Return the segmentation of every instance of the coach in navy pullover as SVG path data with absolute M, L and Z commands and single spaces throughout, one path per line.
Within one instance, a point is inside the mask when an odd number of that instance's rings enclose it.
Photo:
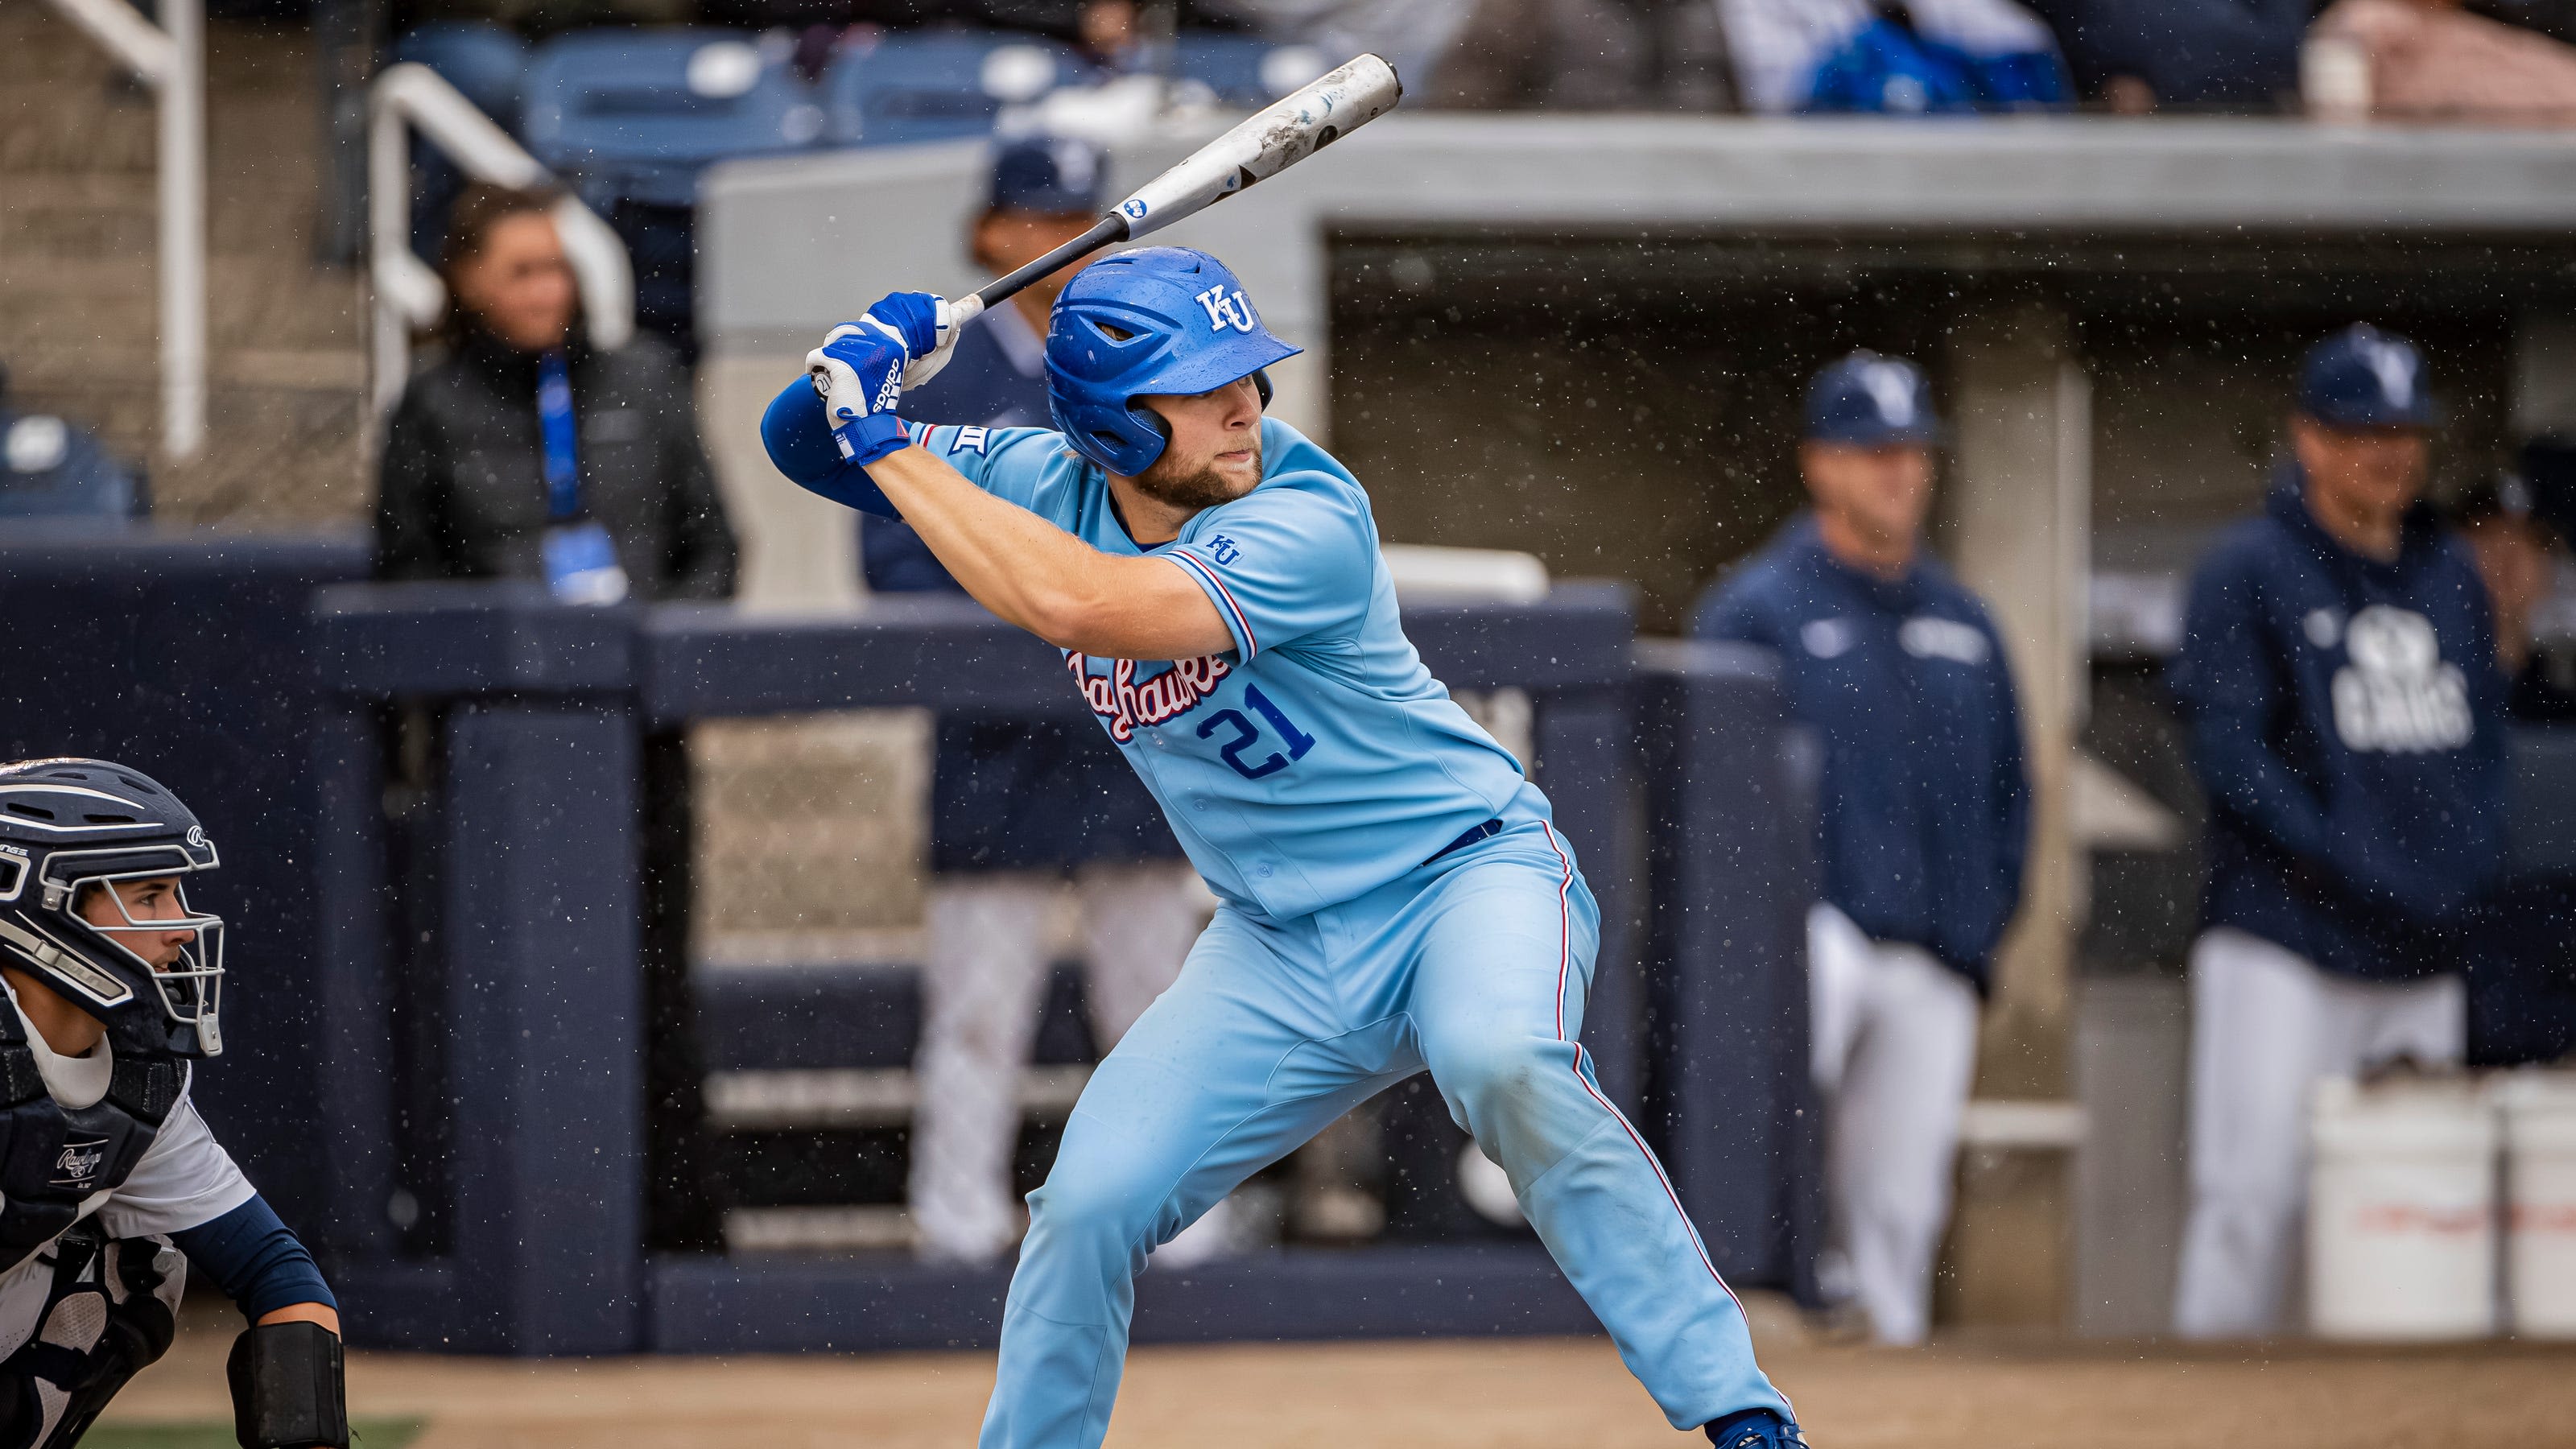
M 2211 803 L 2203 927 L 2230 926 L 2270 941 L 2332 972 L 2390 982 L 2458 970 L 2468 909 L 2497 879 L 2503 860 L 2505 696 L 2488 606 L 2468 549 L 2420 502 L 2402 515 L 2392 550 L 2377 558 L 2355 550 L 2321 527 L 2298 465 L 2286 463 L 2261 514 L 2227 531 L 2202 563 L 2191 585 L 2182 649 L 2167 672 Z
M 1891 576 L 1846 563 L 1824 544 L 1815 515 L 1803 514 L 1703 596 L 1693 620 L 1696 637 L 1755 643 L 1779 652 L 1788 713 L 1820 734 L 1824 749 L 1820 816 L 1824 898 L 1873 939 L 1917 944 L 1985 991 L 1990 958 L 2017 905 L 2028 834 L 2029 799 L 2014 689 L 2001 642 L 1978 599 L 1919 549 Z M 1831 371 L 1820 382 L 1807 437 L 1862 446 L 1929 437 L 1877 410 L 1898 402 L 1896 391 L 1830 387 Z M 1860 353 L 1836 368 L 1866 380 L 1870 369 L 1902 369 L 1909 389 L 1921 384 L 1908 365 Z M 1928 398 L 1901 406 L 1928 419 Z M 1851 417 L 1833 416 L 1837 397 Z
M 2487 598 L 2468 549 L 2421 504 L 2436 416 L 2423 355 L 2405 339 L 2359 324 L 2320 340 L 2303 360 L 2286 461 L 2260 514 L 2223 533 L 2192 579 L 2181 649 L 2166 672 L 2210 806 L 2202 929 L 2191 950 L 2190 1208 L 2176 1275 L 2174 1329 L 2190 1338 L 2260 1337 L 2285 1327 L 2306 1222 L 2315 1088 L 2403 1058 L 2432 1066 L 2462 1060 L 2467 1032 L 2463 970 L 2484 945 L 2476 922 L 2503 859 L 2505 693 Z

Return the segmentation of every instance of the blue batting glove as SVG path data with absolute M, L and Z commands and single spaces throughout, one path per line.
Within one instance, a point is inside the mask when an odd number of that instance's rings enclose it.
M 917 384 L 945 360 L 942 345 L 954 329 L 941 326 L 950 308 L 942 299 L 923 293 L 892 293 L 855 322 L 837 326 L 807 359 L 809 377 L 822 398 L 838 449 L 846 460 L 865 466 L 905 447 L 909 438 L 895 412 L 907 380 Z
M 911 358 L 925 357 L 939 346 L 942 330 L 939 316 L 944 299 L 932 294 L 915 292 L 892 292 L 870 307 L 863 320 L 875 322 L 899 338 Z

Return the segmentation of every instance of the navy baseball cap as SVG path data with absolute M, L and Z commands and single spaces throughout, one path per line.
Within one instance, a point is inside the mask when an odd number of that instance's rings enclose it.
M 1079 138 L 1034 136 L 1000 142 L 994 154 L 989 205 L 991 209 L 1060 214 L 1094 214 L 1103 208 L 1100 190 L 1106 179 L 1106 158 L 1097 145 Z
M 1933 409 L 1928 380 L 1913 363 L 1861 349 L 1821 370 L 1809 385 L 1804 435 L 1807 441 L 1862 447 L 1937 444 L 1943 431 Z
M 2345 429 L 2431 427 L 2438 419 L 2423 358 L 2412 341 L 2365 324 L 2356 324 L 2313 345 L 2303 359 L 2298 390 L 2298 411 L 2327 427 Z

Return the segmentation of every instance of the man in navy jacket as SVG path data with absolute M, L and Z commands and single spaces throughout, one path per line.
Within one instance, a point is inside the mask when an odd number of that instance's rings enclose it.
M 2306 357 L 2290 431 L 2293 456 L 2261 514 L 2227 531 L 2200 565 L 2190 592 L 2182 648 L 2168 675 L 2211 806 L 2202 932 L 2193 949 L 2192 1209 L 2181 1258 L 2175 1326 L 2196 1338 L 2261 1334 L 2278 1328 L 2306 1197 L 2308 1100 L 2315 1082 L 2406 1055 L 2433 1064 L 2460 1059 L 2465 1031 L 2462 978 L 2471 908 L 2496 880 L 2503 858 L 2505 696 L 2488 604 L 2467 550 L 2421 503 L 2434 413 L 2420 354 L 2407 340 L 2358 325 L 2319 343 Z
M 931 1259 L 990 1263 L 1012 1248 L 1024 1223 L 1009 1181 L 1022 1123 L 1016 1087 L 1031 1050 L 1051 960 L 1051 922 L 1067 878 L 1075 880 L 1083 908 L 1088 1007 L 1099 1046 L 1106 1051 L 1175 977 L 1211 906 L 1160 811 L 1112 743 L 1089 721 L 941 716 L 932 787 L 932 879 L 909 1199 L 922 1253 Z M 1000 427 L 1051 426 L 1043 355 L 1050 307 L 1076 268 L 1066 268 L 968 324 L 936 380 L 903 396 L 901 415 L 915 421 Z M 1088 141 L 1034 136 L 1000 144 L 994 155 L 989 202 L 969 233 L 976 263 L 998 274 L 1032 260 L 1093 226 L 1102 203 L 1106 159 Z M 963 591 L 908 525 L 870 517 L 861 526 L 865 579 L 873 592 Z M 1167 1267 L 1205 1256 L 1225 1243 L 1230 1221 L 1222 1206 L 1156 1255 Z
M 1860 351 L 1822 371 L 1811 386 L 1800 466 L 1815 506 L 1703 597 L 1694 622 L 1698 637 L 1757 643 L 1779 652 L 1789 714 L 1821 736 L 1824 752 L 1820 819 L 1824 898 L 1809 915 L 1812 1070 L 1829 1107 L 1829 1188 L 1835 1220 L 1825 1288 L 1857 1301 L 1881 1342 L 1919 1342 L 1927 1329 L 1932 1258 L 1946 1219 L 1959 1119 L 1972 1083 L 1979 1012 L 1991 958 L 2019 899 L 2030 809 L 2013 683 L 2001 641 L 1979 601 L 1922 550 L 1939 432 L 1923 374 L 1905 362 Z

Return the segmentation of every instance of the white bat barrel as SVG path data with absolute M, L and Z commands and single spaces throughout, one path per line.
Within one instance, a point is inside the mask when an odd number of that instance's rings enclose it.
M 1251 117 L 1136 191 L 1117 206 L 1132 239 L 1184 218 L 1298 162 L 1398 105 L 1403 85 L 1392 66 L 1376 54 L 1363 54 Z

